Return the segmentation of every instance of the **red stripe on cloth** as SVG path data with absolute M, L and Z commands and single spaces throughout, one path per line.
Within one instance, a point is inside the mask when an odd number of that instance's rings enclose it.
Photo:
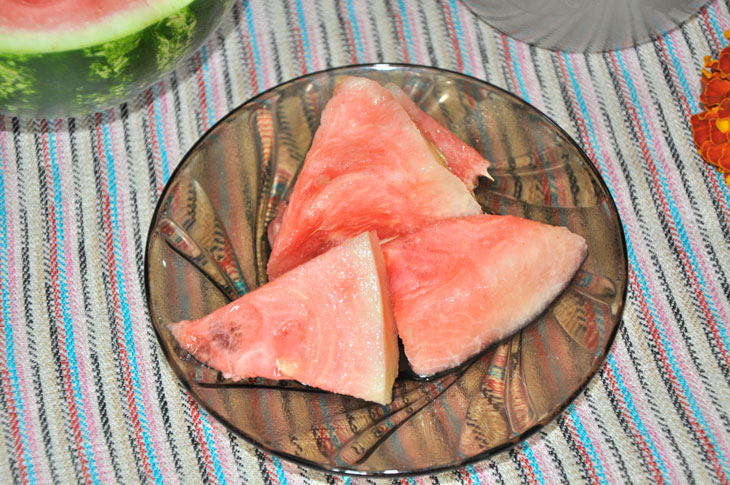
M 202 425 L 198 403 L 188 393 L 187 398 L 191 413 L 192 420 L 195 431 L 199 449 L 201 450 L 208 475 L 208 479 L 215 479 L 217 484 L 217 476 L 214 469 L 212 456 L 208 447 L 206 437 Z
M 450 38 L 457 64 L 457 68 L 460 72 L 464 70 L 464 63 L 462 53 L 460 50 L 458 38 L 455 30 L 451 8 L 446 2 L 442 6 L 446 22 L 448 37 Z
M 719 477 L 724 477 L 722 467 L 714 451 L 714 447 L 705 433 L 693 415 L 677 379 L 672 370 L 672 367 L 666 354 L 666 350 L 663 345 L 659 344 L 655 346 L 659 356 L 665 373 L 675 391 L 678 400 L 692 428 L 698 435 L 703 445 L 703 447 L 710 457 L 713 468 L 717 473 Z M 661 337 L 656 323 L 652 316 L 645 298 L 634 272 L 630 270 L 629 275 L 629 284 L 633 286 L 634 292 L 639 298 L 639 307 L 649 328 L 652 338 L 656 342 L 661 342 Z
M 587 470 L 592 483 L 600 483 L 591 459 L 586 450 L 579 435 L 574 426 L 571 419 L 568 417 L 562 417 L 563 421 L 571 436 L 573 443 L 575 444 L 585 468 Z
M 709 10 L 710 6 L 709 5 L 702 9 L 701 10 L 701 17 L 708 33 L 710 34 L 712 43 L 714 44 L 714 49 L 718 51 L 722 48 L 722 42 L 720 38 L 716 34 L 711 20 L 709 16 Z
M 512 57 L 511 51 L 509 45 L 507 36 L 501 33 L 500 32 L 500 36 L 502 47 L 503 53 L 505 57 L 504 65 L 506 66 L 508 71 L 513 92 L 517 92 L 519 88 L 519 82 L 516 77 L 514 71 L 513 62 L 515 61 Z
M 639 431 L 634 420 L 625 403 L 622 393 L 612 369 L 610 365 L 604 365 L 603 368 L 614 395 L 618 402 L 620 411 L 631 430 L 633 438 L 637 441 L 640 451 L 645 458 L 656 484 L 665 483 L 664 479 L 655 460 L 653 455 L 649 449 L 649 447 Z
M 537 478 L 532 468 L 532 465 L 519 446 L 514 448 L 518 460 L 522 466 L 522 470 L 525 474 L 527 479 L 529 483 L 533 484 L 537 484 L 538 482 Z
M 663 218 L 674 241 L 674 249 L 679 258 L 687 276 L 691 282 L 690 288 L 694 289 L 694 293 L 703 316 L 711 332 L 724 359 L 726 365 L 730 367 L 730 351 L 725 347 L 716 321 L 709 307 L 705 294 L 702 290 L 693 265 L 683 246 L 677 227 L 671 217 Z M 648 147 L 647 141 L 642 130 L 637 130 L 642 154 L 650 174 L 657 198 L 664 214 L 670 214 L 671 210 L 660 181 L 657 167 Z M 636 110 L 628 104 L 628 111 L 630 119 L 635 126 L 641 126 Z M 615 62 L 613 55 L 611 59 Z M 614 68 L 618 69 L 615 63 Z
M 401 47 L 401 53 L 405 62 L 411 62 L 411 61 L 407 46 L 407 41 L 404 30 L 403 25 L 403 19 L 396 5 L 392 10 L 393 10 L 398 40 L 398 42 Z
M 251 41 L 248 35 L 244 34 L 247 32 L 247 28 L 244 23 L 241 28 L 242 33 L 242 41 L 244 58 L 248 73 L 247 79 L 251 84 L 252 93 L 258 93 L 259 87 L 257 80 L 256 63 L 251 45 Z
M 359 63 L 360 61 L 357 56 L 357 48 L 354 33 L 351 24 L 349 20 L 349 15 L 347 11 L 347 7 L 345 2 L 341 2 L 340 5 L 342 20 L 343 18 L 345 36 L 350 54 L 350 61 L 353 63 Z
M 0 381 L 2 385 L 6 408 L 6 418 L 9 422 L 13 443 L 12 447 L 16 457 L 19 457 L 16 461 L 20 475 L 21 482 L 25 484 L 29 483 L 28 471 L 25 462 L 22 458 L 24 454 L 21 439 L 18 419 L 18 415 L 13 397 L 12 389 L 10 387 L 10 378 L 6 363 L 6 359 L 2 358 L 0 361 Z M 0 350 L 2 350 L 2 356 L 6 355 L 6 345 L 4 332 L 0 332 Z M 0 299 L 0 315 L 3 314 L 2 302 Z M 2 281 L 0 278 L 0 290 L 2 290 Z
M 53 316 L 56 326 L 59 356 L 63 383 L 63 390 L 68 407 L 72 434 L 83 477 L 85 483 L 92 483 L 89 466 L 84 447 L 84 441 L 80 425 L 78 411 L 74 394 L 69 361 L 66 346 L 67 341 L 62 310 L 60 280 L 58 262 L 58 242 L 56 237 L 57 225 L 57 217 L 54 205 L 52 201 L 48 204 L 49 246 L 49 275 L 50 273 L 53 299 Z M 40 126 L 41 132 L 43 164 L 47 181 L 48 195 L 49 200 L 53 201 L 54 197 L 53 190 L 53 169 L 51 165 L 48 135 L 49 130 L 47 120 L 43 119 Z
M 296 56 L 299 60 L 299 72 L 303 74 L 307 73 L 306 59 L 306 55 L 302 36 L 302 32 L 296 20 L 297 15 L 295 11 L 291 16 L 292 18 L 291 26 L 294 40 Z M 291 2 L 287 2 L 287 8 L 291 9 L 293 6 Z
M 148 88 L 144 94 L 144 98 L 146 106 L 146 110 L 150 137 L 150 142 L 152 146 L 152 154 L 154 162 L 154 168 L 157 194 L 161 193 L 164 186 L 164 180 L 160 155 L 160 146 L 157 134 L 154 109 L 154 97 L 152 88 Z
M 203 76 L 202 58 L 199 50 L 192 58 L 195 75 L 199 107 L 201 115 L 200 117 L 203 128 L 206 129 L 210 126 L 208 114 L 208 101 L 206 97 L 205 83 Z
M 104 246 L 109 266 L 108 271 L 110 290 L 114 312 L 114 324 L 117 344 L 119 348 L 119 357 L 122 370 L 123 383 L 125 395 L 127 399 L 128 408 L 134 431 L 137 447 L 142 465 L 148 479 L 152 480 L 153 476 L 150 461 L 147 455 L 135 399 L 126 344 L 124 336 L 123 320 L 119 290 L 119 284 L 117 280 L 114 250 L 113 233 L 111 221 L 111 202 L 108 185 L 108 180 L 106 176 L 102 175 L 101 183 L 103 192 L 101 202 L 104 237 Z M 103 145 L 102 114 L 98 112 L 95 117 L 95 129 L 97 148 L 97 152 L 103 160 L 105 149 Z

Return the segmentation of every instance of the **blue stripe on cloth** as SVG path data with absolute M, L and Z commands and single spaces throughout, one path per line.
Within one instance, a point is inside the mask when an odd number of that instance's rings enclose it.
M 215 109 L 214 111 L 215 100 L 212 91 L 210 69 L 208 62 L 207 48 L 204 44 L 200 50 L 202 65 L 203 80 L 205 89 L 206 104 L 208 119 L 208 127 L 212 126 L 215 122 Z
M 161 165 L 163 180 L 162 179 L 163 184 L 167 182 L 170 176 L 169 161 L 165 140 L 161 110 L 161 100 L 158 86 L 156 83 L 153 87 L 154 100 L 153 104 L 154 110 L 155 127 L 158 144 L 160 152 L 161 161 Z
M 134 330 L 132 322 L 123 269 L 124 265 L 121 255 L 119 216 L 117 208 L 118 195 L 116 181 L 115 160 L 111 146 L 111 136 L 106 114 L 102 126 L 104 153 L 107 163 L 109 197 L 112 201 L 110 205 L 115 273 L 117 281 L 123 324 L 124 338 L 129 364 L 130 375 L 132 382 L 135 405 L 138 413 L 143 440 L 153 473 L 155 482 L 159 484 L 163 483 L 163 477 L 155 453 L 146 416 L 141 390 L 134 339 Z
M 216 444 L 212 434 L 212 430 L 210 425 L 210 421 L 208 415 L 202 407 L 199 406 L 200 420 L 203 431 L 210 454 L 217 480 L 219 484 L 223 484 L 227 483 L 225 477 L 218 454 Z
M 452 20 L 457 37 L 462 59 L 464 62 L 464 69 L 467 74 L 472 75 L 472 70 L 471 61 L 466 48 L 464 34 L 459 16 L 458 14 L 459 10 L 456 3 L 456 0 L 449 0 L 449 5 L 452 12 Z
M 306 17 L 303 9 L 301 0 L 296 0 L 295 4 L 297 13 L 298 20 L 303 46 L 306 67 L 308 72 L 313 71 L 312 62 L 312 56 L 306 21 Z
M 256 82 L 260 90 L 264 86 L 260 50 L 256 38 L 255 23 L 254 23 L 251 2 L 244 0 L 243 5 L 247 29 L 249 33 L 250 46 L 253 52 L 256 76 Z
M 627 255 L 631 267 L 639 282 L 646 300 L 650 312 L 655 320 L 659 321 L 655 306 L 651 297 L 651 293 L 646 289 L 646 281 L 642 269 L 637 260 L 631 237 L 626 237 Z M 586 106 L 581 89 L 572 69 L 568 67 L 567 70 L 570 76 L 570 80 L 581 110 L 581 115 L 585 124 L 587 133 L 593 146 L 599 146 L 598 142 L 596 138 L 591 118 Z M 606 162 L 599 151 L 595 151 L 596 160 L 602 172 L 607 173 Z M 660 456 L 656 455 L 655 456 L 662 469 L 666 474 L 666 468 Z M 609 189 L 613 193 L 613 186 L 610 178 L 603 178 Z M 626 387 L 622 389 L 626 400 L 627 395 L 633 404 L 630 393 Z M 569 55 L 563 54 L 567 67 L 569 64 Z M 630 234 L 622 221 L 623 230 L 626 235 Z M 644 425 L 639 421 L 640 429 L 645 429 Z M 618 381 L 618 372 L 616 369 L 617 379 Z
M 680 239 L 683 250 L 689 259 L 693 268 L 698 268 L 697 260 L 677 206 L 672 195 L 670 185 L 663 170 L 659 164 L 655 164 L 660 183 L 670 209 L 670 213 Z M 640 122 L 642 131 L 646 139 L 648 148 L 653 159 L 658 160 L 658 156 L 655 147 L 655 142 L 652 137 L 643 107 L 624 59 L 625 54 L 618 53 L 617 58 L 628 88 Z M 695 271 L 694 273 L 710 310 L 716 322 L 726 348 L 730 348 L 730 341 L 723 325 L 717 309 L 707 289 L 707 284 L 701 271 Z M 699 417 L 704 424 L 704 419 L 691 391 L 687 385 L 688 398 L 700 414 Z M 685 382 L 683 376 L 680 381 Z M 706 426 L 710 434 L 709 426 Z
M 715 7 L 711 1 L 707 8 L 708 17 L 712 26 L 716 36 L 721 39 L 724 38 L 724 29 L 719 25 L 718 16 Z
M 516 79 L 517 79 L 520 90 L 521 96 L 524 99 L 529 103 L 530 99 L 529 93 L 526 86 L 524 82 L 524 77 L 521 69 L 521 65 L 519 61 L 519 55 L 516 48 L 516 43 L 514 39 L 508 36 L 506 36 L 510 53 L 510 57 L 512 60 L 512 64 Z
M 398 7 L 400 11 L 402 20 L 402 24 L 408 52 L 409 60 L 414 61 L 416 60 L 415 50 L 414 48 L 412 34 L 411 30 L 410 23 L 405 5 L 403 0 L 398 0 Z
M 281 485 L 287 485 L 288 481 L 285 473 L 283 469 L 281 461 L 278 457 L 272 456 L 272 462 L 274 465 L 276 474 Z
M 25 418 L 24 407 L 16 365 L 14 346 L 13 319 L 10 310 L 11 297 L 9 287 L 8 225 L 7 220 L 5 195 L 4 164 L 4 154 L 0 145 L 0 298 L 2 302 L 2 318 L 5 343 L 5 362 L 9 375 L 12 391 L 12 396 L 16 410 L 19 431 L 24 459 L 30 482 L 36 482 L 35 468 L 32 459 Z
M 56 219 L 56 230 L 57 258 L 60 300 L 65 337 L 66 351 L 75 404 L 78 413 L 79 425 L 83 439 L 83 444 L 92 480 L 96 483 L 100 483 L 95 459 L 89 437 L 88 426 L 84 406 L 84 398 L 80 383 L 76 352 L 76 347 L 73 321 L 70 310 L 65 257 L 65 236 L 63 214 L 63 198 L 60 169 L 58 162 L 55 132 L 49 130 L 48 137 L 53 189 L 53 202 Z
M 349 21 L 351 25 L 355 43 L 356 51 L 356 60 L 359 62 L 363 61 L 365 57 L 364 52 L 361 35 L 360 32 L 357 17 L 354 11 L 353 0 L 347 0 L 347 9 L 348 13 Z
M 526 440 L 521 443 L 520 447 L 521 447 L 530 464 L 531 471 L 532 471 L 539 483 L 544 484 L 545 480 L 538 464 L 530 446 Z
M 579 437 L 591 460 L 591 465 L 595 470 L 597 474 L 597 477 L 602 484 L 608 484 L 601 462 L 596 453 L 591 440 L 586 431 L 576 411 L 574 403 L 571 403 L 568 409 L 568 414 Z
M 709 428 L 683 375 L 674 356 L 674 351 L 661 325 L 657 325 L 658 330 L 670 364 L 682 387 L 694 412 L 698 414 L 704 428 Z M 656 157 L 654 146 L 635 87 L 631 81 L 631 77 L 625 65 L 621 51 L 617 51 L 616 57 L 619 61 L 622 70 L 621 74 L 630 90 L 632 101 L 640 117 L 643 133 L 648 137 L 647 144 L 652 152 L 652 156 Z M 653 319 L 657 322 L 661 322 L 654 304 L 644 275 L 639 265 L 631 243 L 631 238 L 627 236 L 626 240 L 630 266 L 633 270 L 639 282 L 648 307 Z M 591 144 L 596 147 L 600 146 L 597 141 L 591 119 L 580 88 L 572 68 L 568 67 L 567 69 L 581 112 Z M 606 169 L 605 162 L 599 150 L 595 152 L 598 164 L 605 174 Z M 663 188 L 667 196 L 671 199 L 663 173 L 660 173 Z M 714 436 L 708 429 L 708 433 L 713 441 L 715 449 L 721 454 Z M 614 192 L 611 180 L 605 177 L 606 183 L 611 193 Z M 562 53 L 567 65 L 571 64 L 568 53 Z M 672 215 L 676 222 L 677 215 L 676 207 L 673 207 Z M 624 226 L 625 235 L 629 233 Z M 684 233 L 684 227 L 679 223 Z M 694 256 L 691 257 L 694 263 Z M 671 200 L 672 208 L 674 205 Z
M 660 469 L 663 478 L 667 483 L 671 483 L 671 478 L 654 442 L 643 422 L 637 410 L 631 394 L 626 386 L 613 354 L 609 354 L 607 360 L 610 367 L 616 379 L 617 384 L 622 395 L 625 404 L 640 434 L 649 447 L 653 457 Z
M 472 483 L 472 485 L 480 485 L 481 481 L 475 470 L 473 465 L 468 465 L 466 468 L 467 473 L 468 473 Z

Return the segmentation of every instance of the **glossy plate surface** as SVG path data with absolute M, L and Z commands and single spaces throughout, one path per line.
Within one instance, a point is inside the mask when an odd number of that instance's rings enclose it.
M 430 472 L 480 460 L 518 442 L 554 418 L 585 385 L 601 364 L 617 331 L 624 305 L 627 280 L 626 249 L 619 216 L 605 184 L 587 157 L 562 130 L 531 106 L 500 89 L 461 74 L 417 66 L 379 65 L 345 67 L 312 74 L 276 87 L 243 104 L 210 130 L 184 158 L 163 192 L 154 215 L 147 242 L 146 289 L 151 318 L 171 367 L 200 403 L 226 425 L 261 448 L 285 458 L 326 470 L 353 474 L 386 475 Z M 405 368 L 394 385 L 394 402 L 385 407 L 291 383 L 254 379 L 232 384 L 179 349 L 168 330 L 169 322 L 198 318 L 266 281 L 265 267 L 270 248 L 265 237 L 267 225 L 292 185 L 318 125 L 321 111 L 331 96 L 336 77 L 343 75 L 363 76 L 398 84 L 427 112 L 492 161 L 493 183 L 483 179 L 475 194 L 486 213 L 515 215 L 569 228 L 588 240 L 589 256 L 567 290 L 538 319 L 516 335 L 493 346 L 464 365 L 428 381 L 417 380 Z

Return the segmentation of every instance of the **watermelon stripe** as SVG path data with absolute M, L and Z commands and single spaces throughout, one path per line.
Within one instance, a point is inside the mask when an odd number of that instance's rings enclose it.
M 162 475 L 157 461 L 146 414 L 145 405 L 143 400 L 134 333 L 128 301 L 126 281 L 124 271 L 125 265 L 123 260 L 121 243 L 120 216 L 117 205 L 110 202 L 120 200 L 120 195 L 117 190 L 115 159 L 111 146 L 111 138 L 109 122 L 106 116 L 97 115 L 96 131 L 99 153 L 106 162 L 106 183 L 103 209 L 107 243 L 107 252 L 109 256 L 111 286 L 118 297 L 114 302 L 115 310 L 120 321 L 117 322 L 117 335 L 123 355 L 123 367 L 127 398 L 131 407 L 132 417 L 138 442 L 141 447 L 143 464 L 148 476 L 158 483 L 162 482 Z

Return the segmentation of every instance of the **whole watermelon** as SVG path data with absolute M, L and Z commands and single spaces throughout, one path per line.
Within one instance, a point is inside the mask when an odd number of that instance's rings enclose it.
M 36 117 L 61 117 L 79 115 L 106 108 L 123 101 L 155 81 L 174 67 L 179 61 L 199 47 L 217 26 L 223 15 L 228 12 L 233 0 L 6 0 L 0 9 L 0 113 Z

